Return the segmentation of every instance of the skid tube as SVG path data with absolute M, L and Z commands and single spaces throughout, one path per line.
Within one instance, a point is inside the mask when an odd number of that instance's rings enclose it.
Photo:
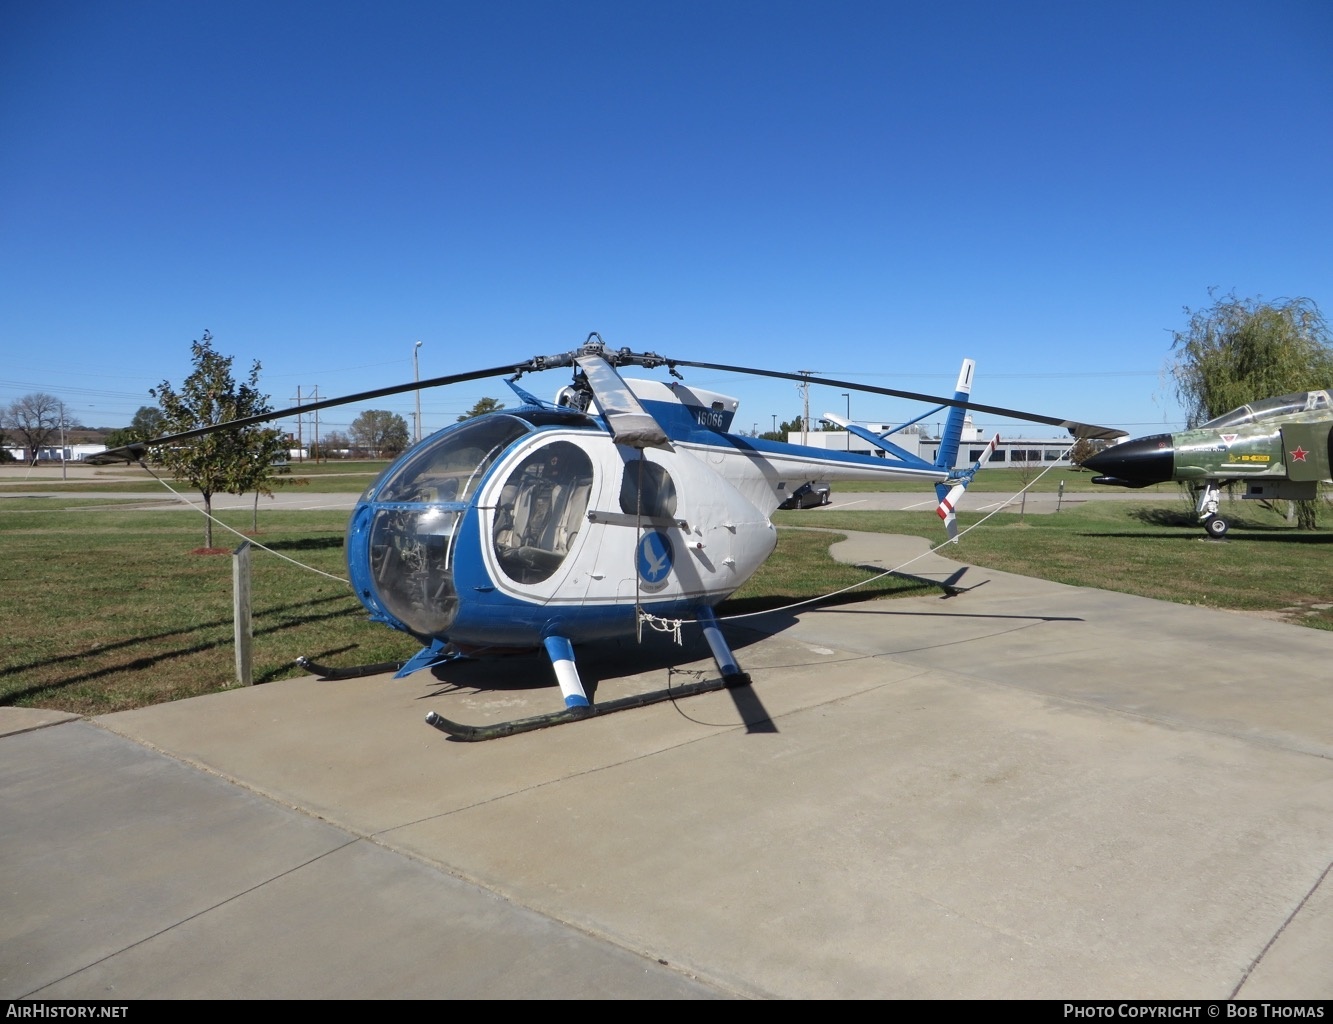
M 295 659 L 295 665 L 327 681 L 335 681 L 377 675 L 400 670 L 405 663 L 400 661 L 339 668 L 323 666 L 304 656 Z
M 446 719 L 432 711 L 426 715 L 425 722 L 457 740 L 467 742 L 478 742 L 575 722 L 617 712 L 696 695 L 749 685 L 751 681 L 748 673 L 738 672 L 718 679 L 706 680 L 611 700 L 604 703 L 569 707 L 559 711 L 488 725 L 475 726 L 458 723 Z

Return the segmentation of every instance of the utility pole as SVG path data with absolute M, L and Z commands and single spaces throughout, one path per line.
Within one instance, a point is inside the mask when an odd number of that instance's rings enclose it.
M 806 445 L 810 421 L 809 410 L 809 399 L 808 395 L 810 382 L 806 379 L 796 387 L 802 392 L 803 402 L 802 429 L 802 446 Z M 797 373 L 807 378 L 819 371 L 813 370 L 798 370 Z
M 61 454 L 62 480 L 67 480 L 67 474 L 66 443 L 65 426 L 65 407 L 63 401 L 59 405 L 60 417 L 61 445 Z
M 842 393 L 842 395 L 847 401 L 847 413 L 848 427 L 844 428 L 846 433 L 846 450 L 850 452 L 850 397 L 849 393 Z
M 319 444 L 319 418 L 318 409 L 313 413 L 314 423 L 313 444 L 316 455 L 315 461 L 319 463 L 321 450 Z M 318 393 L 318 385 L 315 385 L 311 396 L 317 403 L 319 398 Z
M 299 410 L 297 414 L 298 428 L 297 456 L 299 462 L 303 462 L 303 417 Z M 301 385 L 298 385 L 297 392 L 294 397 L 298 410 L 302 401 Z
M 415 393 L 416 410 L 414 420 L 414 442 L 419 442 L 421 438 L 421 427 L 420 392 L 418 387 Z M 415 381 L 420 384 L 418 354 L 422 343 L 419 339 L 415 344 L 413 352 L 414 373 Z

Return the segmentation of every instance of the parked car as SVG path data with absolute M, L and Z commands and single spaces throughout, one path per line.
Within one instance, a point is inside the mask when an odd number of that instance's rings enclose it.
M 826 482 L 820 482 L 810 481 L 800 486 L 785 500 L 778 507 L 782 509 L 801 509 L 830 504 L 831 498 L 831 486 Z

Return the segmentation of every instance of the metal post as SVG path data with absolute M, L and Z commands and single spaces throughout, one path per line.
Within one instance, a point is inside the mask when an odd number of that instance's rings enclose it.
M 314 420 L 314 426 L 313 430 L 314 442 L 314 449 L 316 454 L 315 461 L 317 464 L 321 461 L 327 462 L 327 458 L 321 460 L 319 456 L 321 451 L 319 439 L 319 414 L 317 409 L 313 414 Z M 317 403 L 319 398 L 318 393 L 319 386 L 315 385 L 312 397 Z
M 304 462 L 303 419 L 302 414 L 298 411 L 297 415 L 298 427 L 297 452 L 298 462 Z M 301 386 L 299 384 L 295 398 L 298 410 L 301 406 L 302 398 Z
M 245 541 L 233 553 L 234 622 L 236 675 L 238 683 L 245 686 L 252 685 L 252 628 L 250 572 L 250 541 Z
M 418 388 L 415 394 L 416 408 L 414 423 L 414 442 L 420 441 L 421 437 L 421 431 L 420 392 Z M 420 383 L 418 355 L 422 342 L 418 340 L 415 344 L 413 355 L 415 382 Z

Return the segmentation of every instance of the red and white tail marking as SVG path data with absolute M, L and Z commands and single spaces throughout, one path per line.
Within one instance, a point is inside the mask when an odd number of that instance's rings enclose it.
M 943 520 L 950 542 L 956 542 L 958 534 L 955 511 L 957 503 L 961 498 L 972 478 L 969 476 L 966 481 L 955 484 L 937 506 L 937 515 Z M 996 449 L 1000 440 L 998 432 L 990 441 L 972 469 L 973 474 L 986 464 Z

